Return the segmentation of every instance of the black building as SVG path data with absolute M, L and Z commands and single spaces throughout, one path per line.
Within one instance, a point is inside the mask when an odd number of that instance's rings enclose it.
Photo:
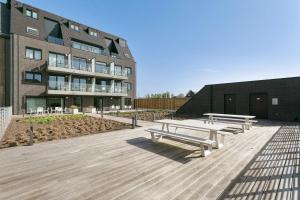
M 200 91 L 185 104 L 177 110 L 177 114 L 184 114 L 201 115 L 208 112 L 232 114 L 255 115 L 259 119 L 265 119 L 289 121 L 300 121 L 300 77 L 293 77 L 291 78 L 286 78 L 265 80 L 241 82 L 210 85 L 204 86 Z

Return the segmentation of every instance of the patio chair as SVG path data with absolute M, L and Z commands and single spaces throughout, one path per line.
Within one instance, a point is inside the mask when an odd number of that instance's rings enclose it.
M 36 113 L 39 114 L 44 114 L 44 108 L 42 107 L 37 107 L 37 109 Z
M 109 108 L 111 108 L 111 110 L 115 110 L 115 106 L 113 105 Z

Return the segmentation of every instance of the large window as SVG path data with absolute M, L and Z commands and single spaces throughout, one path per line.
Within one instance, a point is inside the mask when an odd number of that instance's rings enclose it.
M 52 53 L 49 53 L 49 64 L 50 66 L 61 67 L 67 67 L 66 63 L 66 59 L 64 55 Z
M 37 72 L 25 72 L 25 82 L 28 83 L 34 83 L 41 84 L 42 82 L 42 74 Z
M 36 19 L 38 18 L 37 12 L 36 12 L 32 10 L 26 9 L 26 16 Z
M 121 93 L 122 91 L 122 82 L 119 82 L 115 81 L 115 83 L 114 88 L 116 93 Z
M 29 34 L 37 36 L 39 35 L 39 30 L 35 28 L 27 26 L 26 32 Z
M 127 92 L 132 90 L 132 84 L 128 82 L 124 84 L 126 85 L 125 86 L 127 90 Z
M 87 71 L 91 71 L 91 64 L 87 62 L 87 60 L 82 58 L 74 57 L 72 59 L 72 68 L 74 69 Z
M 49 75 L 48 80 L 48 88 L 51 90 L 67 90 L 68 88 L 68 83 L 67 85 L 65 76 Z
M 36 112 L 36 111 L 38 107 L 42 107 L 45 111 L 46 107 L 46 98 L 32 97 L 27 97 L 26 100 L 26 111 L 27 113 Z
M 87 79 L 85 78 L 77 77 L 73 77 L 72 80 L 72 90 L 75 91 L 81 91 L 85 92 L 87 91 L 91 91 L 91 85 L 89 85 Z
M 130 76 L 132 73 L 132 69 L 129 67 L 125 67 L 124 72 L 126 76 Z
M 102 73 L 109 74 L 109 70 L 110 68 L 105 64 L 107 63 L 102 63 L 96 62 L 95 67 L 95 72 L 100 73 Z
M 104 49 L 100 47 L 93 46 L 88 44 L 80 43 L 82 42 L 72 41 L 72 47 L 78 49 L 85 51 L 91 52 L 97 54 L 104 55 Z
M 115 75 L 118 76 L 122 76 L 123 75 L 122 71 L 122 67 L 117 65 L 115 65 Z
M 25 54 L 26 58 L 38 60 L 41 60 L 42 58 L 42 54 L 41 50 L 30 48 L 26 47 L 26 51 Z

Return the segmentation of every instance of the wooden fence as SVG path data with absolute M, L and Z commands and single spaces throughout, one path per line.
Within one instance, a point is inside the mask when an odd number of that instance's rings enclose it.
M 134 101 L 134 105 L 135 109 L 161 109 L 172 110 L 176 110 L 184 104 L 190 99 L 188 98 L 145 98 L 142 99 L 135 99 Z
M 7 127 L 9 124 L 11 119 L 12 113 L 12 107 L 0 107 L 0 141 L 5 132 Z

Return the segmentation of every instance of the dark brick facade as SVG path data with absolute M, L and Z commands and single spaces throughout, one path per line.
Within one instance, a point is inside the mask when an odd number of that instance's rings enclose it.
M 201 90 L 184 105 L 178 109 L 177 113 L 182 114 L 188 114 L 201 115 L 206 112 L 225 113 L 224 102 L 224 96 L 227 94 L 234 94 L 236 97 L 236 114 L 250 114 L 250 94 L 267 94 L 267 118 L 272 120 L 295 121 L 300 121 L 300 77 L 294 77 L 292 78 L 287 78 L 266 80 L 243 82 L 209 85 L 204 86 Z M 278 98 L 278 105 L 272 105 L 272 99 Z
M 6 43 L 0 40 L 0 71 L 2 77 L 5 74 L 1 72 L 5 70 L 6 82 L 6 89 L 4 92 L 4 81 L 0 81 L 0 105 L 3 101 L 7 105 L 13 105 L 13 114 L 20 114 L 26 106 L 26 97 L 61 97 L 65 98 L 65 106 L 69 106 L 73 104 L 72 97 L 64 94 L 56 95 L 47 95 L 47 89 L 49 72 L 47 70 L 49 52 L 58 53 L 64 55 L 72 55 L 72 57 L 78 57 L 83 58 L 89 61 L 94 60 L 97 62 L 105 63 L 109 66 L 112 62 L 116 65 L 122 66 L 122 69 L 129 66 L 132 70 L 132 74 L 127 79 L 122 81 L 122 83 L 131 83 L 132 88 L 128 93 L 126 97 L 120 97 L 124 103 L 124 98 L 128 98 L 132 100 L 136 95 L 136 63 L 127 45 L 121 45 L 119 40 L 126 41 L 122 38 L 73 21 L 13 0 L 6 5 L 1 3 L 1 7 L 6 7 L 5 15 L 1 14 L 1 27 L 10 30 L 6 34 Z M 61 30 L 63 45 L 48 42 L 48 39 L 45 28 L 45 19 L 54 21 L 58 24 Z M 103 48 L 104 54 L 97 54 L 73 48 L 71 44 L 73 39 L 81 42 Z M 38 72 L 42 73 L 42 84 L 34 84 L 24 83 L 25 71 Z M 25 52 L 26 47 L 42 50 L 42 60 L 26 59 Z M 105 40 L 106 38 L 112 40 L 118 53 L 117 57 L 111 55 Z M 90 106 L 94 106 L 94 97 L 82 95 L 80 97 L 83 99 L 82 106 L 86 107 Z M 27 27 L 33 27 L 39 31 L 39 35 L 27 34 Z M 37 19 L 26 16 L 26 9 L 28 9 L 37 13 Z M 80 32 L 75 31 L 70 29 L 70 24 L 75 24 L 80 28 Z M 89 34 L 90 29 L 98 34 L 96 37 Z M 57 72 L 55 75 L 63 75 L 68 76 L 68 73 Z M 111 99 L 110 95 L 101 97 Z M 89 78 L 95 78 L 92 74 Z M 4 67 L 4 57 L 6 65 Z M 6 99 L 3 98 L 5 92 Z M 50 72 L 53 74 L 56 72 Z

